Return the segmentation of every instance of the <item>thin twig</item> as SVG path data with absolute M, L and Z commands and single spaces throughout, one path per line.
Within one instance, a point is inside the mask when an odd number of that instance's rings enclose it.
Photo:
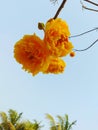
M 52 4 L 54 4 L 58 1 L 56 0 L 49 0 L 54 3 Z
M 98 27 L 95 28 L 90 30 L 89 30 L 80 34 L 71 36 L 68 38 L 72 38 L 81 36 L 90 32 L 94 31 L 98 29 Z
M 63 0 L 63 1 L 57 11 L 54 17 L 52 18 L 55 19 L 58 17 L 58 16 L 60 12 L 64 6 L 67 1 L 68 0 Z
M 82 5 L 83 8 L 91 11 L 98 12 L 98 10 L 96 10 L 91 8 L 85 7 L 87 6 Z
M 85 1 L 92 4 L 96 6 L 98 6 L 98 4 L 89 0 L 83 0 Z
M 97 42 L 98 42 L 98 39 L 95 41 L 89 46 L 87 48 L 78 50 L 79 49 L 74 49 L 74 51 L 85 51 L 89 49 Z
M 82 5 L 82 8 L 86 9 L 91 11 L 98 12 L 98 10 L 91 8 L 86 7 L 81 1 L 80 1 Z M 98 6 L 98 4 L 93 2 L 89 0 L 83 0 L 85 1 L 97 6 Z

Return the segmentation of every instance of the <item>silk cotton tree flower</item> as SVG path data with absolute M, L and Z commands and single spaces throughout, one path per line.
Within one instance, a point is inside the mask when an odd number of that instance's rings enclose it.
M 48 59 L 49 55 L 48 51 L 43 41 L 44 40 L 42 40 L 37 36 L 35 35 L 37 34 L 32 34 L 34 35 L 26 35 L 21 39 L 17 42 L 16 43 L 14 47 L 14 56 L 17 62 L 18 62 L 23 65 L 22 66 L 22 67 L 24 70 L 29 72 L 32 73 L 33 76 L 40 72 L 45 71 L 47 69 L 49 62 L 48 64 Z
M 60 58 L 52 56 L 51 56 L 47 47 L 43 40 L 42 40 L 37 36 L 35 35 L 37 34 L 32 34 L 34 35 L 24 35 L 24 37 L 18 41 L 16 43 L 14 47 L 14 57 L 18 63 L 22 64 L 22 68 L 26 71 L 32 73 L 33 77 L 34 76 L 40 72 L 44 73 L 45 74 L 52 73 L 56 74 L 61 73 L 63 73 L 64 69 L 66 65 L 64 61 Z
M 73 46 L 71 42 L 69 42 L 68 38 L 70 35 L 70 34 L 67 23 L 61 19 L 59 18 L 55 19 L 52 19 L 47 22 L 45 26 L 43 25 L 45 24 L 41 23 L 39 25 L 40 28 L 38 29 L 43 29 L 44 31 L 44 38 L 43 40 L 39 38 L 36 34 L 30 35 L 24 35 L 24 37 L 18 41 L 16 43 L 14 47 L 14 56 L 17 62 L 19 62 L 21 65 L 22 63 L 22 68 L 26 71 L 30 73 L 32 73 L 33 76 L 39 73 L 39 72 L 46 73 L 44 74 L 52 73 L 56 74 L 63 73 L 66 66 L 66 63 L 59 57 L 65 56 L 71 52 L 72 52 Z
M 64 0 L 61 4 L 56 13 L 54 17 L 46 22 L 45 26 L 44 23 L 38 23 L 38 27 L 39 29 L 44 31 L 44 36 L 43 40 L 39 38 L 36 34 L 30 35 L 24 35 L 24 37 L 18 41 L 16 43 L 14 47 L 14 58 L 15 58 L 17 62 L 21 64 L 23 69 L 28 72 L 31 73 L 32 73 L 33 76 L 39 73 L 40 72 L 47 74 L 50 73 L 58 74 L 63 72 L 66 66 L 66 63 L 60 58 L 67 55 L 68 55 L 69 53 L 72 58 L 74 55 L 74 53 L 72 53 L 73 47 L 72 43 L 69 40 L 70 32 L 67 24 L 66 21 L 62 20 L 61 18 L 57 18 L 61 10 L 66 2 L 66 0 Z
M 56 74 L 63 73 L 66 66 L 66 64 L 61 58 L 51 57 L 50 56 L 50 60 L 48 68 L 44 71 L 42 72 L 47 74 L 48 73 L 52 73 Z
M 46 43 L 50 53 L 52 56 L 60 57 L 65 56 L 71 52 L 73 48 L 73 47 L 72 43 L 68 40 L 68 38 L 70 35 L 69 29 L 67 24 L 66 21 L 65 21 L 60 18 L 55 18 L 57 19 L 51 19 L 46 23 L 44 31 L 45 31 L 44 42 Z

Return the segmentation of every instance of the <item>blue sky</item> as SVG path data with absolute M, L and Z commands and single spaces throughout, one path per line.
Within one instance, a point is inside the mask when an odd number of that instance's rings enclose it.
M 98 57 L 97 59 L 98 53 L 98 47 L 97 43 L 93 47 L 88 50 L 84 52 L 77 52 L 75 58 L 69 57 L 71 56 L 63 57 L 67 64 L 67 66 L 63 74 L 55 75 L 51 74 L 45 75 L 47 74 L 39 74 L 34 77 L 30 74 L 21 69 L 21 65 L 17 63 L 13 57 L 13 49 L 14 45 L 19 39 L 23 37 L 24 34 L 31 34 L 35 33 L 43 39 L 43 31 L 38 30 L 37 26 L 38 22 L 45 22 L 52 17 L 53 17 L 61 2 L 61 0 L 58 0 L 58 3 L 54 5 L 48 0 L 39 0 L 41 1 L 35 0 L 2 0 L 0 3 L 0 111 L 5 111 L 7 112 L 10 108 L 15 110 L 19 112 L 23 112 L 23 118 L 32 120 L 37 119 L 38 121 L 42 121 L 42 124 L 47 125 L 47 121 L 45 118 L 45 113 L 49 113 L 54 116 L 59 115 L 63 116 L 65 114 L 69 114 L 69 121 L 77 120 L 77 125 L 72 129 L 79 130 L 89 130 L 98 129 Z M 71 35 L 75 35 L 93 28 L 98 27 L 98 13 L 85 10 L 82 10 L 81 5 L 79 0 L 73 1 L 68 1 L 63 9 L 60 14 L 59 17 L 67 21 L 70 29 Z M 98 38 L 98 30 L 81 37 L 71 39 L 72 42 L 76 49 L 82 49 L 88 47 L 92 42 Z M 86 3 L 85 4 L 90 7 L 92 6 Z M 95 0 L 96 3 L 98 0 Z

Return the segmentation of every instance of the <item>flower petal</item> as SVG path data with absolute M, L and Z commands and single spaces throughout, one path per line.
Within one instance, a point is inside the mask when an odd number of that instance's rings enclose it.
M 58 58 L 54 58 L 52 57 L 51 56 L 50 61 L 48 68 L 44 71 L 42 72 L 45 73 L 52 73 L 56 74 L 63 73 L 65 66 L 66 68 L 66 64 L 62 59 Z
M 67 23 L 61 19 L 59 18 L 55 19 L 52 19 L 47 22 L 45 28 L 45 32 L 44 41 L 47 45 L 51 55 L 59 57 L 65 56 L 71 52 L 73 48 L 73 46 L 71 42 L 69 42 L 68 38 L 70 35 L 69 29 Z
M 45 46 L 43 40 L 42 40 L 37 36 L 34 34 L 32 35 L 26 35 L 21 39 L 17 42 L 16 43 L 14 47 L 14 56 L 17 62 L 18 62 L 24 66 L 22 68 L 31 73 L 34 75 L 47 68 L 47 63 L 48 51 Z

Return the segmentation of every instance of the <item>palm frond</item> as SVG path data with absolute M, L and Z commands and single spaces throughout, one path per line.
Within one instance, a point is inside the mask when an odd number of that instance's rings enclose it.
M 64 118 L 59 115 L 57 115 L 57 117 L 59 121 L 58 125 L 59 124 L 61 128 L 61 130 L 64 130 Z
M 57 127 L 58 126 L 52 126 L 51 125 L 50 130 L 58 130 Z
M 14 126 L 11 122 L 7 121 L 8 122 L 4 122 L 0 124 L 0 128 L 2 128 L 0 130 L 16 130 Z
M 16 126 L 16 130 L 39 130 L 40 126 L 39 124 L 41 123 L 38 123 L 38 122 L 34 120 L 34 123 L 30 122 L 32 121 L 26 120 L 28 121 L 24 121 L 20 123 L 17 123 Z
M 14 126 L 11 122 L 7 122 L 8 129 L 11 130 L 16 130 Z
M 6 113 L 4 112 L 0 112 L 1 121 L 3 122 L 7 122 L 8 118 Z
M 21 122 L 21 123 L 16 124 L 16 130 L 25 130 L 25 124 Z
M 3 128 L 0 123 L 0 130 L 3 130 Z
M 69 119 L 67 113 L 65 116 L 65 123 L 64 130 L 68 130 L 69 123 Z
M 50 114 L 46 114 L 46 118 L 50 121 L 50 125 L 52 126 L 56 126 L 56 123 L 54 119 Z
M 7 124 L 7 122 L 2 122 L 1 124 L 1 128 L 3 128 L 3 130 L 9 130 L 9 128 Z
M 42 122 L 37 122 L 35 119 L 33 124 L 32 122 L 33 129 L 35 130 L 39 130 L 42 126 L 39 124 Z
M 21 113 L 17 116 L 16 121 L 16 122 L 20 121 L 21 118 L 23 113 Z
M 68 130 L 70 130 L 71 129 L 73 125 L 75 125 L 77 121 L 74 121 L 69 125 Z
M 19 122 L 20 117 L 21 119 L 22 113 L 18 114 L 15 110 L 10 109 L 8 112 L 9 114 L 9 119 L 12 124 L 15 125 L 18 120 Z
M 59 115 L 57 115 L 57 119 L 58 118 L 60 122 L 64 122 L 64 118 Z

